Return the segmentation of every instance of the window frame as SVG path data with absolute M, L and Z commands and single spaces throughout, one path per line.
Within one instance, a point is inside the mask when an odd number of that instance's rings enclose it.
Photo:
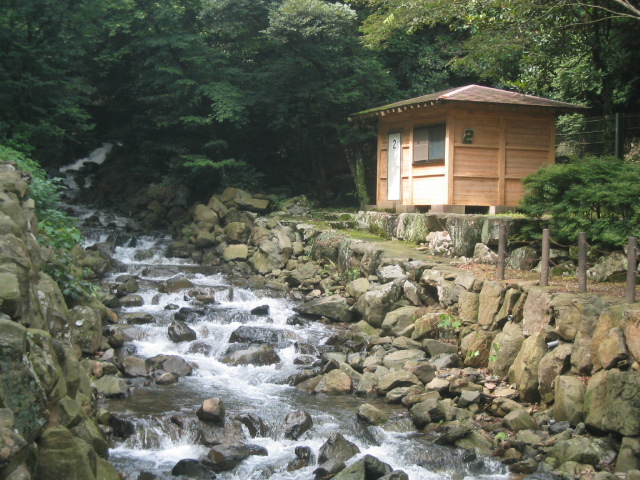
M 441 140 L 444 145 L 446 138 L 446 123 L 439 123 L 435 124 L 431 124 L 416 126 L 413 127 L 412 146 L 413 150 L 412 155 L 412 164 L 443 164 L 446 156 L 446 150 L 445 145 L 442 146 L 443 156 L 435 158 L 430 158 L 431 154 L 431 138 L 433 134 L 432 131 L 438 129 L 442 129 L 442 136 Z M 420 140 L 425 143 L 416 147 L 416 131 L 427 131 L 426 140 Z M 416 158 L 416 151 L 424 150 L 426 149 L 427 158 Z

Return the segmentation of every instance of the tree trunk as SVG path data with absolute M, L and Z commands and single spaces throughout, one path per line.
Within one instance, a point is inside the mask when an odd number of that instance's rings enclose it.
M 361 208 L 370 203 L 370 198 L 367 190 L 366 181 L 366 177 L 364 159 L 364 155 L 361 148 L 353 148 L 346 147 L 346 156 L 350 171 L 353 178 L 356 190 L 355 192 L 360 208 Z

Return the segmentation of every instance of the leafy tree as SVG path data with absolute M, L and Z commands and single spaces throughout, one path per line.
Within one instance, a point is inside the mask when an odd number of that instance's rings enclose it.
M 357 12 L 347 5 L 317 0 L 285 0 L 279 5 L 273 5 L 269 17 L 269 25 L 264 32 L 270 47 L 262 62 L 260 73 L 262 89 L 258 116 L 267 120 L 266 126 L 275 142 L 270 161 L 273 171 L 281 178 L 290 178 L 291 183 L 307 187 L 307 192 L 325 200 L 330 182 L 335 186 L 335 177 L 328 179 L 328 172 L 344 161 L 346 154 L 344 147 L 359 136 L 348 134 L 349 126 L 346 121 L 349 114 L 388 98 L 394 90 L 392 79 L 374 52 L 363 49 L 359 38 Z M 359 178 L 354 170 L 354 178 Z
M 578 232 L 585 232 L 592 243 L 607 247 L 619 247 L 626 243 L 628 236 L 640 235 L 640 165 L 631 163 L 612 157 L 586 157 L 574 159 L 566 164 L 558 164 L 544 167 L 524 180 L 526 194 L 518 209 L 535 218 L 549 216 L 548 221 L 554 236 L 564 243 L 575 243 Z
M 104 78 L 100 83 L 107 101 L 104 108 L 107 121 L 119 120 L 118 128 L 111 131 L 137 159 L 137 168 L 142 174 L 159 177 L 165 175 L 187 181 L 195 179 L 209 189 L 219 180 L 223 168 L 238 167 L 242 163 L 227 156 L 226 132 L 247 122 L 247 99 L 242 92 L 243 72 L 233 65 L 228 53 L 209 36 L 207 18 L 201 15 L 204 1 L 177 0 L 161 3 L 144 0 L 135 0 L 123 8 L 111 12 L 112 34 L 104 39 L 103 48 L 110 53 L 101 58 Z
M 0 0 L 0 141 L 7 145 L 31 151 L 39 158 L 60 159 L 69 154 L 81 135 L 93 128 L 87 109 L 93 90 L 83 70 L 83 60 L 87 45 L 94 41 L 96 28 L 91 18 L 100 9 L 99 3 L 82 0 Z
M 364 29 L 371 44 L 378 44 L 400 32 L 417 32 L 425 25 L 447 25 L 467 38 L 461 50 L 451 65 L 458 72 L 477 76 L 483 81 L 499 87 L 508 87 L 527 93 L 586 103 L 594 107 L 596 113 L 610 114 L 617 108 L 630 108 L 638 105 L 639 92 L 637 87 L 639 76 L 634 66 L 638 61 L 639 49 L 637 31 L 638 20 L 632 12 L 636 1 L 609 0 L 541 2 L 534 0 L 514 0 L 506 3 L 499 0 L 454 1 L 436 0 L 425 2 L 417 0 L 363 0 L 373 8 L 373 14 L 365 21 Z

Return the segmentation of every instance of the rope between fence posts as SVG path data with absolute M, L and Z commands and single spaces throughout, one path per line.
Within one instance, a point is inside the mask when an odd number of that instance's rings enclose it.
M 576 242 L 572 244 L 566 245 L 559 242 L 553 239 L 553 237 L 549 237 L 550 239 L 550 243 L 552 243 L 556 246 L 562 247 L 565 248 L 569 248 L 574 246 L 578 246 L 578 242 Z

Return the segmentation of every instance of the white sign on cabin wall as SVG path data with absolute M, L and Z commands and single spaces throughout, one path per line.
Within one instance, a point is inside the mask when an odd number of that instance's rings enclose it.
M 401 159 L 402 155 L 401 132 L 394 132 L 389 134 L 388 142 L 388 158 L 387 181 L 388 190 L 387 195 L 387 200 L 400 200 L 401 188 Z

